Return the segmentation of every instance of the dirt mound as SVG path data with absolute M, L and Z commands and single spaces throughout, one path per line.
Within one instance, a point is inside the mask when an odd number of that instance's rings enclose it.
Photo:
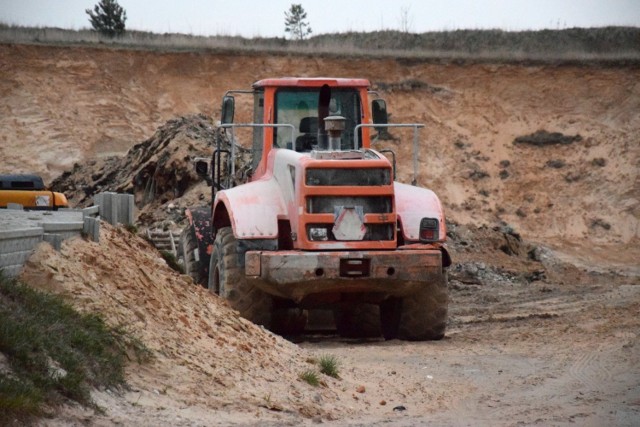
M 337 380 L 323 376 L 326 387 L 313 388 L 299 379 L 301 373 L 314 367 L 309 361 L 310 355 L 293 344 L 243 319 L 220 298 L 193 284 L 191 279 L 170 269 L 150 244 L 125 230 L 102 224 L 100 244 L 77 238 L 64 243 L 59 253 L 47 244 L 42 244 L 28 262 L 21 279 L 37 288 L 68 296 L 71 303 L 82 311 L 101 313 L 111 325 L 125 326 L 153 352 L 152 361 L 147 365 L 132 364 L 128 369 L 127 378 L 131 387 L 114 406 L 110 404 L 109 419 L 140 420 L 147 424 L 172 424 L 167 414 L 171 413 L 175 422 L 184 408 L 201 412 L 196 419 L 214 421 L 213 410 L 269 415 L 271 411 L 285 412 L 287 417 L 320 417 L 330 419 L 347 410 L 337 401 L 341 394 Z M 114 395 L 98 393 L 95 400 L 114 399 Z
M 138 224 L 145 226 L 156 226 L 168 219 L 180 222 L 184 216 L 174 201 L 189 193 L 184 206 L 198 205 L 208 191 L 202 183 L 203 179 L 196 174 L 193 160 L 198 157 L 209 159 L 218 140 L 223 149 L 229 149 L 230 145 L 223 130 L 215 126 L 211 118 L 201 114 L 175 118 L 168 121 L 157 129 L 151 137 L 133 147 L 122 157 L 115 156 L 94 159 L 82 165 L 76 163 L 71 171 L 64 173 L 51 184 L 53 188 L 66 194 L 71 203 L 78 207 L 90 205 L 95 194 L 100 192 L 109 191 L 134 194 L 138 213 Z M 247 164 L 249 160 L 247 151 L 238 146 L 240 154 L 238 163 Z

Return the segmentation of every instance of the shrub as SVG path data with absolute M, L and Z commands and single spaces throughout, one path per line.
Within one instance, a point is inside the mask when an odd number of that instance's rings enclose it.
M 33 289 L 15 280 L 4 277 L 0 271 L 0 352 L 5 356 L 9 371 L 0 371 L 0 424 L 17 419 L 22 420 L 45 413 L 43 408 L 57 404 L 67 398 L 88 406 L 95 407 L 90 395 L 91 387 L 119 387 L 125 385 L 124 371 L 128 350 L 133 349 L 140 362 L 148 358 L 149 352 L 140 341 L 134 338 L 123 329 L 108 326 L 98 314 L 81 314 L 59 297 Z

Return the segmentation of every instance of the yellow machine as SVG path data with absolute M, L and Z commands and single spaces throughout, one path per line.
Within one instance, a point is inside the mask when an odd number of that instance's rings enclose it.
M 16 204 L 21 206 L 25 209 L 36 210 L 55 210 L 68 207 L 68 202 L 64 194 L 47 190 L 41 177 L 34 175 L 0 175 L 0 208 L 7 208 L 9 204 Z

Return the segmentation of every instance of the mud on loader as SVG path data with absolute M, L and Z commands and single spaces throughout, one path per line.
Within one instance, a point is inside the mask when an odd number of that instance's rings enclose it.
M 223 98 L 221 125 L 230 137 L 230 149 L 224 149 L 218 144 L 209 162 L 196 162 L 196 168 L 212 185 L 212 205 L 186 211 L 191 225 L 184 234 L 184 255 L 187 269 L 198 282 L 225 298 L 243 317 L 280 333 L 299 333 L 304 327 L 305 311 L 316 308 L 332 310 L 337 331 L 341 336 L 356 337 L 383 336 L 387 339 L 426 340 L 443 338 L 445 331 L 448 301 L 447 269 L 451 260 L 444 244 L 446 238 L 445 219 L 439 199 L 431 190 L 416 187 L 418 124 L 387 124 L 386 102 L 375 98 L 369 106 L 369 81 L 361 79 L 306 78 L 279 78 L 256 81 L 250 90 L 228 91 Z M 372 150 L 373 135 L 397 126 L 414 128 L 414 186 L 395 182 L 395 153 Z M 235 130 L 249 127 L 253 132 L 252 159 L 248 178 L 237 184 Z M 233 123 L 236 95 L 253 96 L 253 123 Z

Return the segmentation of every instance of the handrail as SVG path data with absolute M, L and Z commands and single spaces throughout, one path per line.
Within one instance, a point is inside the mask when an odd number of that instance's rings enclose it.
M 355 145 L 355 149 L 359 149 L 359 141 L 358 132 L 360 129 L 365 127 L 370 128 L 389 128 L 393 127 L 404 128 L 412 127 L 414 130 L 413 153 L 413 170 L 414 168 L 412 185 L 416 186 L 417 182 L 418 159 L 419 149 L 419 143 L 418 139 L 419 129 L 425 127 L 425 125 L 416 123 L 412 124 L 371 124 L 363 123 L 356 126 L 354 130 Z
M 232 94 L 253 94 L 254 92 L 253 90 L 239 89 L 235 90 L 228 90 L 226 91 L 224 96 L 228 96 Z
M 260 128 L 291 128 L 291 134 L 292 144 L 294 151 L 296 148 L 296 143 L 294 137 L 295 131 L 295 127 L 291 124 L 266 124 L 244 123 L 230 123 L 228 124 L 221 124 L 220 127 L 225 128 L 230 128 L 232 133 L 231 136 L 231 158 L 235 160 L 235 133 L 234 129 L 237 127 Z M 233 177 L 235 174 L 235 161 L 232 161 L 231 173 Z

